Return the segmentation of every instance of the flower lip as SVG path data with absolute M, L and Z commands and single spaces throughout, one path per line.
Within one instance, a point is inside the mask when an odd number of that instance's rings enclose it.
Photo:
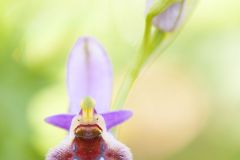
M 101 127 L 99 125 L 95 124 L 81 124 L 77 126 L 74 131 L 75 136 L 79 138 L 87 139 L 91 139 L 97 137 L 99 137 L 103 131 Z

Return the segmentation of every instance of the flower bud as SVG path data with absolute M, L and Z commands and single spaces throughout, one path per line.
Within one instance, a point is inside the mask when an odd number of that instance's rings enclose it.
M 152 23 L 155 27 L 162 31 L 167 32 L 171 32 L 175 30 L 179 27 L 183 20 L 185 15 L 186 1 L 187 0 L 180 0 L 182 1 L 178 1 L 171 4 L 163 11 L 161 12 L 153 18 Z M 153 7 L 152 6 L 153 4 L 153 0 L 149 0 L 147 4 L 147 8 Z

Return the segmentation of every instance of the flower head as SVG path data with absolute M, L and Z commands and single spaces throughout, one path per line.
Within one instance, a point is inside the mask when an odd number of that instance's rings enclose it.
M 132 112 L 125 110 L 116 111 L 110 112 L 112 91 L 112 83 L 113 77 L 112 70 L 112 66 L 107 56 L 106 52 L 103 48 L 94 38 L 88 37 L 83 37 L 78 39 L 71 52 L 69 58 L 67 68 L 67 86 L 70 103 L 69 106 L 69 114 L 60 114 L 56 115 L 46 118 L 46 122 L 58 127 L 68 130 L 70 129 L 71 123 L 73 118 L 78 115 L 82 115 L 84 120 L 91 120 L 93 113 L 97 113 L 103 116 L 106 124 L 106 128 L 109 129 L 123 122 L 132 116 Z M 80 108 L 80 103 L 81 105 L 82 108 Z

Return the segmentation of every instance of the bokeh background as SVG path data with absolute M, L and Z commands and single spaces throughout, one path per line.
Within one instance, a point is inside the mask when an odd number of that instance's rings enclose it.
M 145 71 L 135 84 L 124 107 L 134 111 L 134 117 L 118 129 L 118 138 L 131 148 L 136 160 L 240 160 L 240 154 L 240 5 L 240 1 L 236 0 L 221 1 L 217 0 L 199 0 L 196 8 L 190 19 L 176 39 L 161 57 L 157 58 Z M 2 0 L 0 4 L 0 160 L 42 160 L 48 149 L 61 141 L 67 133 L 44 123 L 43 119 L 48 115 L 67 112 L 68 100 L 65 83 L 66 61 L 69 51 L 77 38 L 83 35 L 91 35 L 100 40 L 105 47 L 113 63 L 115 75 L 114 84 L 114 94 L 118 89 L 129 64 L 133 60 L 143 32 L 144 20 L 145 0 L 71 0 L 67 1 L 51 0 L 33 1 L 29 0 Z

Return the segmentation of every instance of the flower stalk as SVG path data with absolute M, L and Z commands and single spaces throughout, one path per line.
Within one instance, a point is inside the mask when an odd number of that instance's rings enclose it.
M 140 47 L 136 55 L 135 61 L 132 64 L 125 78 L 117 95 L 115 102 L 113 106 L 117 109 L 121 108 L 124 104 L 132 87 L 133 86 L 135 81 L 139 76 L 142 69 L 150 56 L 161 43 L 164 39 L 166 37 L 166 33 L 163 31 L 156 29 L 155 30 L 153 34 L 152 31 L 153 27 L 152 23 L 153 19 L 159 12 L 163 12 L 166 8 L 167 6 L 171 5 L 171 3 L 167 3 L 162 7 L 158 7 L 160 6 L 153 7 L 152 11 L 148 12 L 148 13 L 145 20 L 145 27 L 143 39 Z

